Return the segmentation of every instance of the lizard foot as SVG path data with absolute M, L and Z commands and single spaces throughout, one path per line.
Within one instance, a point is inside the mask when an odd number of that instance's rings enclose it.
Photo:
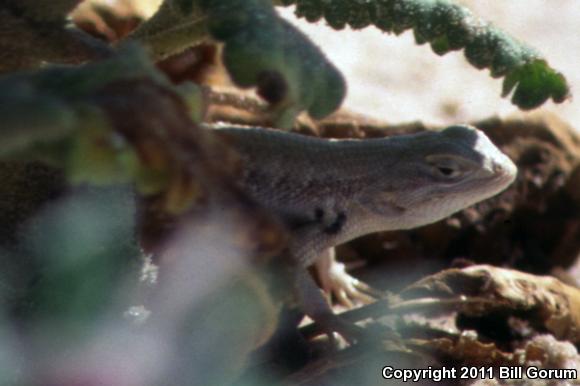
M 314 263 L 319 281 L 321 287 L 326 294 L 334 297 L 338 303 L 348 308 L 352 308 L 357 304 L 369 304 L 373 302 L 378 298 L 382 297 L 382 293 L 374 289 L 365 283 L 360 281 L 347 273 L 344 264 L 335 260 L 334 253 L 329 250 Z

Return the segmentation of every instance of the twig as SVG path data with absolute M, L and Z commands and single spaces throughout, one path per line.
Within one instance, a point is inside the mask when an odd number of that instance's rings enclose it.
M 382 137 L 387 135 L 408 134 L 426 130 L 427 126 L 420 122 L 412 122 L 404 124 L 393 125 L 356 113 L 343 109 L 320 121 L 314 121 L 304 114 L 300 115 L 295 122 L 293 130 L 306 134 L 336 138 L 359 138 Z M 209 99 L 209 108 L 206 118 L 207 122 L 223 122 L 243 125 L 276 128 L 273 122 L 273 114 L 268 105 L 257 98 L 232 91 L 227 91 L 214 88 L 208 91 Z

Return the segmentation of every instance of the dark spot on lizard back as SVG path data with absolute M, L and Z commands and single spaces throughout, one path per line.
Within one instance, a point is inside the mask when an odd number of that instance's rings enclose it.
M 347 219 L 347 215 L 343 212 L 339 212 L 336 218 L 332 224 L 323 229 L 323 232 L 327 234 L 335 234 L 339 233 L 342 229 Z
M 315 208 L 315 219 L 319 221 L 323 219 L 324 215 L 324 210 L 321 208 Z

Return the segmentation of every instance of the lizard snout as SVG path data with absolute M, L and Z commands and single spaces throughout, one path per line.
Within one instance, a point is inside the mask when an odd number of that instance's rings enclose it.
M 494 174 L 503 180 L 504 179 L 507 181 L 512 182 L 515 178 L 517 174 L 517 167 L 510 158 L 503 154 L 500 154 L 503 156 L 501 158 L 494 161 L 492 165 L 492 170 Z

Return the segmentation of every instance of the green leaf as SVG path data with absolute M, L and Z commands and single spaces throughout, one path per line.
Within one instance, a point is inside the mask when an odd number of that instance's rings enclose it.
M 533 109 L 543 104 L 547 99 L 552 98 L 555 102 L 559 103 L 565 100 L 569 94 L 569 89 L 562 74 L 551 69 L 544 60 L 536 60 L 521 67 L 509 74 L 504 81 L 503 90 L 503 95 L 506 96 L 515 88 L 512 98 L 512 102 L 525 110 Z
M 107 185 L 125 183 L 130 183 L 132 179 L 137 173 L 139 166 L 138 156 L 132 147 L 120 136 L 110 128 L 104 116 L 98 111 L 93 112 L 87 111 L 82 114 L 85 126 L 83 130 L 79 130 L 71 139 L 67 150 L 68 156 L 65 163 L 68 180 L 74 184 L 88 183 L 94 185 Z
M 445 35 L 434 40 L 430 43 L 432 49 L 436 54 L 441 56 L 453 50 L 449 40 Z
M 348 0 L 335 0 L 337 1 L 325 2 L 323 7 L 323 11 L 326 20 L 331 27 L 337 30 L 343 29 L 346 25 L 348 20 L 349 15 L 348 4 L 349 6 Z
M 468 9 L 449 0 L 329 0 L 324 2 L 310 1 L 284 1 L 296 5 L 296 16 L 315 15 L 321 13 L 329 25 L 336 29 L 341 29 L 347 24 L 354 28 L 362 28 L 368 25 L 365 14 L 369 16 L 369 22 L 385 32 L 392 32 L 398 35 L 412 28 L 417 44 L 429 43 L 436 54 L 442 55 L 454 50 L 464 49 L 465 57 L 471 65 L 479 69 L 489 68 L 492 78 L 505 77 L 503 97 L 507 95 L 517 85 L 511 102 L 523 109 L 536 108 L 550 98 L 557 103 L 564 101 L 569 96 L 569 87 L 563 75 L 549 67 L 546 60 L 534 50 L 517 41 L 498 29 L 476 17 Z
M 297 4 L 299 4 L 300 10 L 299 12 L 297 8 L 297 15 L 300 17 L 304 17 L 307 21 L 312 22 L 316 22 L 322 18 L 323 14 L 322 3 L 324 2 L 321 0 L 297 0 Z
M 274 105 L 278 112 L 278 125 L 287 126 L 293 122 L 293 117 L 299 112 L 306 109 L 313 118 L 322 118 L 337 109 L 343 100 L 346 90 L 344 79 L 340 73 L 310 41 L 307 37 L 287 22 L 279 17 L 269 1 L 255 0 L 237 0 L 217 1 L 202 1 L 202 8 L 208 15 L 209 30 L 213 37 L 224 42 L 223 61 L 234 83 L 243 88 L 257 87 L 258 94 Z
M 351 4 L 349 15 L 348 18 L 348 23 L 351 28 L 356 29 L 360 29 L 365 27 L 371 24 L 371 9 L 363 2 L 355 2 Z

